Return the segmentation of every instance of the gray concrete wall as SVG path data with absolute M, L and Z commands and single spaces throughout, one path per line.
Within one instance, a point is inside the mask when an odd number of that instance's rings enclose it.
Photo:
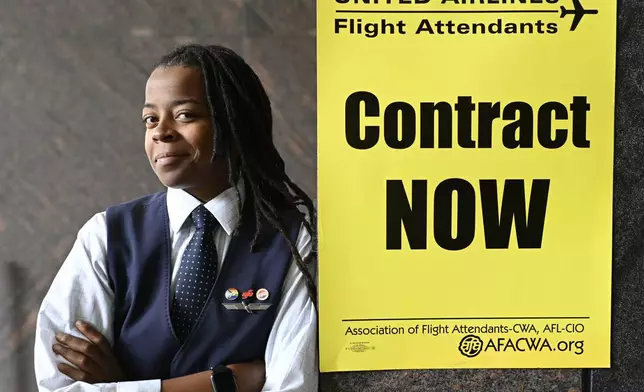
M 5 0 L 0 15 L 0 221 L 0 263 L 5 263 L 0 278 L 0 392 L 34 392 L 32 347 L 36 310 L 53 277 L 70 248 L 78 228 L 92 215 L 110 205 L 160 188 L 143 154 L 140 114 L 146 77 L 151 64 L 177 43 L 189 41 L 226 44 L 244 56 L 263 79 L 273 101 L 277 143 L 295 180 L 312 196 L 316 196 L 315 143 L 316 128 L 315 5 L 314 0 L 194 0 L 172 1 L 132 0 L 85 0 L 81 1 Z M 642 246 L 644 238 L 644 186 L 642 146 L 644 142 L 644 5 L 640 0 L 620 1 L 618 71 L 616 164 L 614 369 L 594 373 L 595 391 L 635 391 L 642 390 L 644 335 L 642 319 L 644 300 L 640 282 L 644 277 Z M 483 371 L 413 371 L 323 375 L 323 391 L 580 391 L 581 379 L 579 370 Z

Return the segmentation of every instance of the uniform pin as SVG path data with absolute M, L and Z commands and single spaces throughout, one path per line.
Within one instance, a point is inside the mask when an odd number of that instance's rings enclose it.
M 229 288 L 225 293 L 225 298 L 228 300 L 234 300 L 238 298 L 239 294 L 238 290 L 234 288 Z
M 242 293 L 242 299 L 241 303 L 246 311 L 249 313 L 253 313 L 249 303 L 250 302 L 246 301 L 254 296 L 254 289 L 250 289 Z
M 262 288 L 257 291 L 256 298 L 260 301 L 264 301 L 269 298 L 269 293 L 267 289 L 263 288 Z
M 249 298 L 253 297 L 254 293 L 254 291 L 255 290 L 251 289 L 243 293 L 242 294 L 242 300 L 245 300 Z

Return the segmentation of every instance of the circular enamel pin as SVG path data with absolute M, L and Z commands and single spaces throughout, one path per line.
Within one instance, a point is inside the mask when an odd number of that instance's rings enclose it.
M 262 288 L 258 290 L 256 294 L 256 298 L 261 301 L 263 301 L 267 299 L 269 297 L 269 293 L 267 289 L 263 288 Z
M 229 288 L 225 293 L 225 298 L 228 300 L 234 300 L 238 298 L 239 294 L 238 290 L 234 288 Z

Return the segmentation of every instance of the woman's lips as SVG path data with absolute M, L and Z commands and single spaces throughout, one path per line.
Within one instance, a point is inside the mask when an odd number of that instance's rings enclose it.
M 186 159 L 190 155 L 179 153 L 166 152 L 156 155 L 155 160 L 156 164 L 161 165 L 168 165 L 176 163 Z

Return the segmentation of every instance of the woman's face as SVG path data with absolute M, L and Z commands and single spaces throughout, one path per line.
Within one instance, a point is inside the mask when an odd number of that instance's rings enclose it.
M 194 68 L 178 66 L 160 67 L 153 71 L 148 80 L 145 92 L 145 103 L 142 115 L 146 128 L 145 141 L 145 152 L 153 169 L 161 182 L 168 187 L 184 189 L 203 187 L 216 178 L 217 166 L 211 161 L 213 149 L 213 126 L 200 71 Z

